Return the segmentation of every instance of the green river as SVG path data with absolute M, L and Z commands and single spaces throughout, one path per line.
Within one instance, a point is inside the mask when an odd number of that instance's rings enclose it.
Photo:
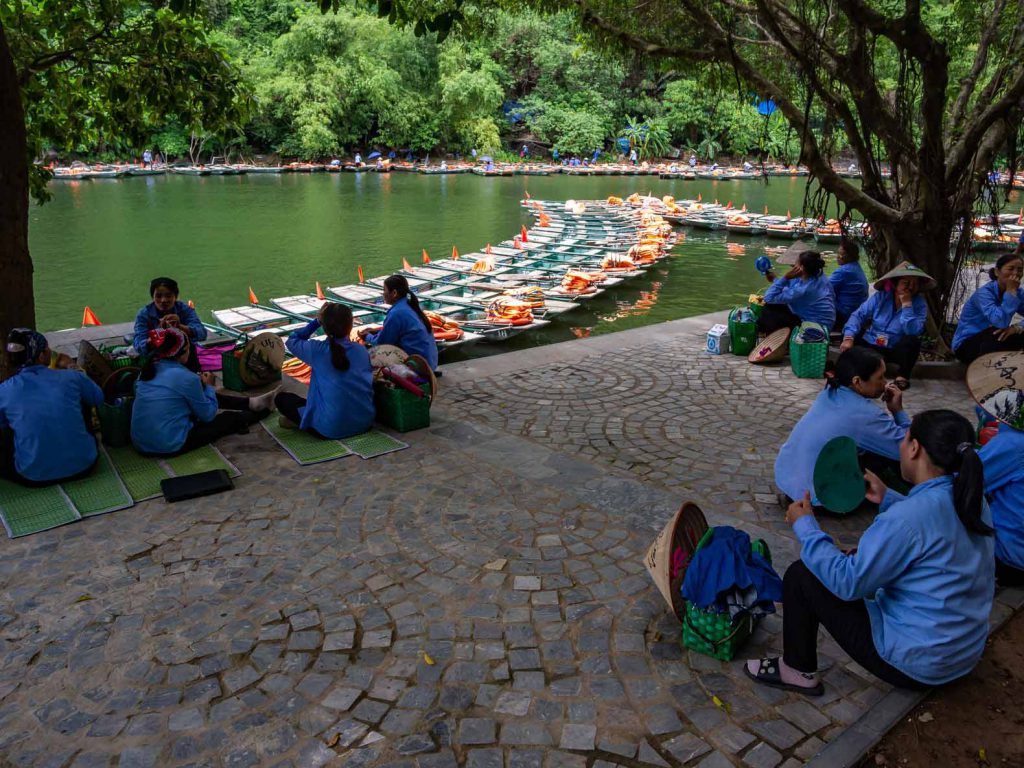
M 87 304 L 105 324 L 130 321 L 146 301 L 149 279 L 164 274 L 178 279 L 184 300 L 193 300 L 203 320 L 212 320 L 208 310 L 247 304 L 250 285 L 264 304 L 272 297 L 314 292 L 316 280 L 325 288 L 357 282 L 356 266 L 361 264 L 367 278 L 400 268 L 403 258 L 419 264 L 422 249 L 439 258 L 450 254 L 453 245 L 466 254 L 510 237 L 532 219 L 519 204 L 526 190 L 536 199 L 625 197 L 634 192 L 734 202 L 734 206 L 797 215 L 803 201 L 804 179 L 775 178 L 769 181 L 671 181 L 650 177 L 527 177 L 484 178 L 471 175 L 427 176 L 408 172 L 388 175 L 342 173 L 202 177 L 164 176 L 51 183 L 52 201 L 31 211 L 30 244 L 35 266 L 38 325 L 46 331 L 78 326 Z M 612 290 L 554 321 L 541 331 L 521 335 L 504 345 L 478 345 L 458 354 L 476 355 L 564 340 L 579 335 L 606 333 L 722 309 L 742 301 L 766 284 L 752 264 L 765 248 L 788 242 L 688 230 L 671 257 L 637 280 Z

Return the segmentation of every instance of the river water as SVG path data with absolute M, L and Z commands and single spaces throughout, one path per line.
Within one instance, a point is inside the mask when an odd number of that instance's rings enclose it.
M 546 199 L 625 197 L 634 192 L 722 201 L 760 212 L 766 204 L 774 214 L 801 210 L 805 180 L 774 177 L 768 184 L 752 181 L 671 181 L 650 177 L 526 177 L 483 178 L 472 175 L 426 176 L 409 172 L 387 175 L 342 173 L 200 177 L 166 176 L 51 183 L 52 201 L 31 211 L 30 246 L 35 265 L 38 326 L 45 331 L 79 326 L 86 304 L 107 324 L 132 320 L 138 308 L 148 301 L 149 279 L 166 274 L 179 280 L 183 300 L 193 300 L 203 320 L 211 320 L 208 310 L 247 304 L 249 285 L 265 303 L 272 297 L 314 292 L 316 280 L 325 288 L 356 282 L 358 264 L 368 278 L 400 268 L 403 258 L 419 264 L 422 248 L 438 258 L 450 254 L 453 245 L 466 254 L 510 237 L 532 218 L 518 205 L 525 193 Z M 467 352 L 481 354 L 615 331 L 722 309 L 745 301 L 748 294 L 766 285 L 752 263 L 766 248 L 787 242 L 688 230 L 671 257 L 634 282 L 611 290 L 535 333 L 523 334 L 504 345 Z

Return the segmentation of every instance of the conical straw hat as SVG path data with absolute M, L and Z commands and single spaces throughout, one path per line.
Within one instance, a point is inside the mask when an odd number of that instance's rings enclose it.
M 275 334 L 270 332 L 265 332 L 252 337 L 246 344 L 243 350 L 239 367 L 239 376 L 246 385 L 254 387 L 263 385 L 279 379 L 285 355 L 285 349 L 283 340 Z
M 692 502 L 686 502 L 660 532 L 646 553 L 644 563 L 654 582 L 671 610 L 681 622 L 685 606 L 680 591 L 685 568 L 674 581 L 671 577 L 671 564 L 673 551 L 680 548 L 687 564 L 703 534 L 708 528 L 707 522 L 700 508 Z
M 979 357 L 969 366 L 966 377 L 966 384 L 972 396 L 985 411 L 998 420 L 1018 430 L 1024 430 L 1024 352 L 996 352 Z
M 917 266 L 908 261 L 903 261 L 893 269 L 880 277 L 875 281 L 874 286 L 876 290 L 882 290 L 884 283 L 888 280 L 897 280 L 902 277 L 912 277 L 917 278 L 923 283 L 920 290 L 929 290 L 933 288 L 937 285 L 937 281 Z
M 748 362 L 755 364 L 765 364 L 779 361 L 785 357 L 787 344 L 791 329 L 783 328 L 772 333 L 750 352 L 748 356 Z

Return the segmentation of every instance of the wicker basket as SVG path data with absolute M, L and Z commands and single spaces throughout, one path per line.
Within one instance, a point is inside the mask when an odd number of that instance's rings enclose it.
M 800 330 L 800 326 L 793 329 L 789 342 L 789 351 L 792 370 L 798 378 L 810 378 L 819 379 L 823 377 L 828 355 L 828 341 L 827 330 L 823 329 L 826 334 L 824 341 L 811 343 L 796 343 Z
M 754 616 L 748 612 L 743 612 L 731 619 L 729 612 L 719 612 L 713 609 L 700 609 L 687 602 L 682 631 L 682 643 L 684 647 L 713 657 L 722 661 L 731 661 L 739 649 L 752 635 L 756 622 Z M 760 553 L 770 564 L 771 558 L 767 544 L 762 540 L 757 540 L 751 543 L 751 550 Z M 697 552 L 713 535 L 713 527 L 703 537 L 697 548 Z

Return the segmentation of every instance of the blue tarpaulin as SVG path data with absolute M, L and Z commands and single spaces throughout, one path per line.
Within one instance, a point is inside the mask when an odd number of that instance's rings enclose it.
M 775 102 L 769 99 L 759 102 L 757 107 L 758 111 L 761 115 L 768 116 L 774 112 L 776 108 Z

